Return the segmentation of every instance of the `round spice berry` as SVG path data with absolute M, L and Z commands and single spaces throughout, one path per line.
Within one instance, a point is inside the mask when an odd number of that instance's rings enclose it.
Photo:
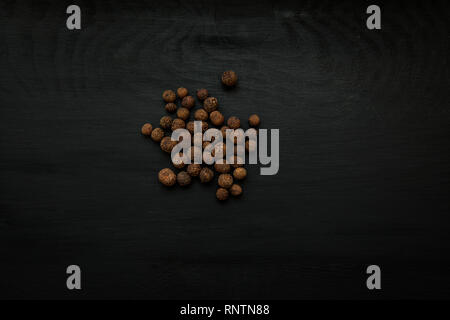
M 194 133 L 194 121 L 190 121 L 186 124 L 186 128 L 190 133 L 192 136 Z
M 185 165 L 186 164 L 182 161 L 178 162 L 180 163 L 175 163 L 172 161 L 173 166 L 178 169 L 180 169 L 184 167 Z
M 160 142 L 164 136 L 164 131 L 160 128 L 156 128 L 152 131 L 151 136 L 152 140 L 156 142 Z
M 200 164 L 189 164 L 186 170 L 187 170 L 187 172 L 191 177 L 195 177 L 199 176 L 200 173 L 202 169 Z
M 209 113 L 210 113 L 216 110 L 218 105 L 218 100 L 214 97 L 209 97 L 205 99 L 203 105 L 204 109 Z
M 218 179 L 218 182 L 219 186 L 227 189 L 230 188 L 233 183 L 233 177 L 229 174 L 225 173 L 227 174 L 221 174 Z
M 260 122 L 260 119 L 258 115 L 254 114 L 252 114 L 249 118 L 248 120 L 249 124 L 251 127 L 255 127 L 259 126 Z
M 246 178 L 247 174 L 247 170 L 246 169 L 242 167 L 237 167 L 233 172 L 233 177 L 238 180 L 242 180 Z
M 229 87 L 233 86 L 237 83 L 238 79 L 237 74 L 233 71 L 231 70 L 227 70 L 229 71 L 225 71 L 222 75 L 222 79 L 221 77 L 222 82 L 224 85 Z
M 176 100 L 176 95 L 174 91 L 170 90 L 167 90 L 163 92 L 162 97 L 164 101 L 168 103 L 173 102 Z
M 172 123 L 171 130 L 174 131 L 177 129 L 185 128 L 185 122 L 181 119 L 174 119 Z
M 189 109 L 191 109 L 195 104 L 195 99 L 191 96 L 185 96 L 182 100 L 181 105 L 186 108 Z
M 186 172 L 184 171 L 182 171 L 177 174 L 177 181 L 180 186 L 186 186 L 190 184 L 191 183 L 191 179 L 190 175 Z
M 227 189 L 222 188 L 218 188 L 216 192 L 216 196 L 218 200 L 223 201 L 228 199 L 229 195 L 229 193 Z
M 197 109 L 194 115 L 195 120 L 201 121 L 205 121 L 208 120 L 208 113 L 203 109 Z
M 230 165 L 225 163 L 221 164 L 216 163 L 214 166 L 215 170 L 220 173 L 227 173 L 229 172 L 231 167 L 230 166 Z
M 224 139 L 226 138 L 226 130 L 231 128 L 227 127 L 229 126 L 222 126 L 220 130 Z
M 227 159 L 227 163 L 228 163 L 234 168 L 243 167 L 244 163 L 244 160 L 242 158 L 235 155 L 230 159 Z
M 175 103 L 167 103 L 165 106 L 165 110 L 170 113 L 174 113 L 176 111 L 177 107 Z
M 160 126 L 164 129 L 170 129 L 172 124 L 172 118 L 169 116 L 163 116 L 160 120 Z
M 182 99 L 188 95 L 188 90 L 186 88 L 182 87 L 181 87 L 177 89 L 177 94 L 180 99 Z
M 161 140 L 160 145 L 161 149 L 165 152 L 170 153 L 172 153 L 171 152 L 173 148 L 176 144 L 176 142 L 171 140 L 171 137 L 165 137 Z
M 202 101 L 206 99 L 208 96 L 208 90 L 203 88 L 198 90 L 197 91 L 197 95 L 198 99 Z
M 202 132 L 206 132 L 204 131 L 208 130 L 209 126 L 207 122 L 203 121 L 202 122 Z
M 210 119 L 213 124 L 213 125 L 218 126 L 222 125 L 224 121 L 224 116 L 218 111 L 213 111 L 210 115 Z
M 256 150 L 257 146 L 257 144 L 255 140 L 249 140 L 245 142 L 245 148 L 247 152 L 252 152 Z
M 160 170 L 158 174 L 158 179 L 163 185 L 168 186 L 173 186 L 176 182 L 176 176 L 174 172 L 170 169 L 169 168 L 165 168 L 161 170 Z
M 242 187 L 236 184 L 233 184 L 229 190 L 230 190 L 231 195 L 236 196 L 238 196 L 242 194 Z
M 146 123 L 142 126 L 141 131 L 141 133 L 146 136 L 150 136 L 152 132 L 152 125 L 150 123 Z
M 230 127 L 232 129 L 236 129 L 240 127 L 240 119 L 234 116 L 233 116 L 229 118 L 227 122 L 228 127 Z
M 177 113 L 177 117 L 183 120 L 187 120 L 189 117 L 190 113 L 189 109 L 185 108 L 186 107 L 182 107 L 178 109 Z
M 211 181 L 214 177 L 214 173 L 211 169 L 204 167 L 206 168 L 202 168 L 199 175 L 201 183 L 207 183 Z

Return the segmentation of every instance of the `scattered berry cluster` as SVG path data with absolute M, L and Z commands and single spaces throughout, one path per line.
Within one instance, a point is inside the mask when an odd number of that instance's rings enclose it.
M 186 128 L 194 136 L 194 121 L 189 121 L 191 114 L 196 121 L 202 121 L 202 131 L 205 132 L 211 125 L 220 129 L 225 140 L 227 129 L 237 129 L 241 127 L 240 118 L 233 116 L 229 117 L 225 126 L 225 118 L 221 112 L 217 110 L 219 103 L 217 98 L 209 96 L 208 89 L 197 89 L 196 96 L 202 106 L 193 112 L 196 102 L 195 98 L 191 96 L 186 88 L 180 87 L 175 91 L 169 90 L 163 91 L 162 98 L 166 102 L 165 109 L 169 114 L 176 114 L 176 119 L 166 115 L 160 119 L 159 127 L 154 129 L 150 123 L 145 123 L 141 129 L 142 134 L 150 137 L 154 141 L 159 143 L 162 150 L 170 154 L 177 142 L 171 140 L 170 132 L 180 128 Z M 247 171 L 235 155 L 233 159 L 226 159 L 222 165 L 217 163 L 212 166 L 191 163 L 187 166 L 183 163 L 172 163 L 175 168 L 180 171 L 176 174 L 171 168 L 165 168 L 159 171 L 158 180 L 164 185 L 170 187 L 177 183 L 182 187 L 188 186 L 194 177 L 198 177 L 201 183 L 209 183 L 214 179 L 215 171 L 219 174 L 217 181 L 219 187 L 216 192 L 217 199 L 222 200 L 228 199 L 229 195 L 238 196 L 243 192 L 242 186 L 234 182 L 246 179 Z M 232 87 L 236 85 L 238 78 L 234 71 L 225 71 L 222 75 L 222 82 L 225 86 Z M 248 120 L 250 127 L 258 127 L 260 123 L 260 117 L 253 113 Z M 254 141 L 245 141 L 246 152 L 255 148 Z M 190 156 L 193 161 L 195 151 L 194 138 L 191 138 Z M 224 158 L 226 154 L 226 145 L 223 141 L 218 147 L 222 147 Z M 202 151 L 209 145 L 210 141 L 204 141 L 202 145 Z M 215 149 L 210 154 L 214 156 Z M 235 144 L 239 141 L 236 137 Z M 176 106 L 179 101 L 180 106 Z

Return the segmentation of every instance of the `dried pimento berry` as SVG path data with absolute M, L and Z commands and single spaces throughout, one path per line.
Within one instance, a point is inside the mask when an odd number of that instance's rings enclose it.
M 176 99 L 176 95 L 174 91 L 170 90 L 167 90 L 163 92 L 162 97 L 164 101 L 168 103 L 170 102 L 174 102 Z
M 234 71 L 230 70 L 229 71 L 225 71 L 222 75 L 221 79 L 223 84 L 226 86 L 231 87 L 237 84 L 238 78 L 237 74 Z
M 176 182 L 176 176 L 174 172 L 170 169 L 169 168 L 165 168 L 161 170 L 160 170 L 158 174 L 158 179 L 163 185 L 168 186 L 173 186 Z
M 152 125 L 150 123 L 146 123 L 142 126 L 141 131 L 141 133 L 146 136 L 150 136 L 152 132 Z

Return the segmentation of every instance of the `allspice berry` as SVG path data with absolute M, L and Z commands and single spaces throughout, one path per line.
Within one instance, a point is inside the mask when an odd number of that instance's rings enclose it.
M 230 127 L 232 129 L 238 129 L 240 126 L 240 119 L 234 116 L 233 116 L 229 118 L 227 122 L 228 127 Z
M 218 105 L 218 100 L 214 97 L 209 97 L 205 99 L 203 105 L 204 109 L 209 113 L 210 113 L 216 110 Z
M 186 164 L 182 161 L 178 163 L 175 163 L 172 161 L 173 166 L 178 169 L 180 169 L 184 167 L 185 165 Z
M 247 174 L 247 170 L 246 169 L 242 167 L 237 167 L 233 172 L 233 177 L 238 180 L 242 180 L 246 178 Z
M 259 126 L 260 122 L 260 119 L 258 115 L 254 114 L 252 114 L 249 118 L 248 122 L 251 127 L 255 127 Z
M 194 115 L 195 120 L 202 121 L 207 121 L 208 119 L 208 113 L 203 109 L 197 109 Z
M 182 171 L 177 174 L 177 181 L 179 185 L 183 187 L 189 185 L 191 182 L 191 177 L 186 171 Z
M 221 164 L 216 163 L 214 166 L 215 170 L 220 173 L 226 173 L 230 172 L 231 167 L 230 164 L 225 163 Z
M 185 128 L 185 122 L 181 119 L 174 119 L 172 123 L 171 130 L 174 131 L 177 129 L 180 129 Z
M 190 113 L 189 109 L 185 108 L 186 107 L 182 107 L 178 109 L 177 113 L 177 117 L 183 120 L 187 120 L 189 117 Z
M 214 172 L 210 169 L 205 167 L 201 169 L 199 176 L 202 183 L 207 183 L 211 181 L 214 177 Z
M 186 170 L 187 170 L 187 172 L 191 177 L 195 177 L 199 176 L 200 172 L 201 172 L 202 168 L 200 164 L 189 164 Z
M 257 142 L 254 140 L 247 140 L 245 143 L 245 148 L 247 152 L 252 152 L 256 150 L 257 146 Z
M 229 195 L 229 193 L 227 189 L 222 188 L 218 188 L 216 192 L 216 196 L 218 200 L 223 201 L 228 199 Z
M 203 88 L 198 90 L 197 91 L 197 95 L 198 99 L 202 101 L 206 99 L 208 96 L 208 90 Z
M 227 127 L 229 126 L 222 126 L 220 130 L 224 139 L 226 138 L 226 130 L 231 128 Z
M 230 70 L 227 70 L 229 71 L 225 71 L 222 75 L 222 79 L 221 77 L 222 83 L 226 86 L 231 87 L 235 85 L 236 84 L 238 80 L 238 76 L 237 75 L 234 71 Z
M 141 133 L 146 136 L 150 136 L 152 132 L 152 125 L 150 123 L 146 123 L 142 126 L 141 131 Z
M 176 111 L 177 107 L 175 103 L 167 103 L 165 106 L 165 110 L 170 113 L 174 113 Z
M 202 122 L 202 132 L 206 132 L 204 131 L 208 130 L 209 126 L 207 122 L 203 121 Z
M 172 118 L 169 116 L 163 116 L 160 120 L 160 126 L 164 129 L 170 129 L 172 124 Z
M 236 196 L 234 197 L 241 195 L 242 193 L 242 187 L 236 184 L 233 184 L 229 190 L 230 190 L 231 195 Z
M 160 142 L 164 136 L 164 131 L 160 128 L 156 128 L 152 131 L 151 136 L 152 140 L 156 142 Z
M 186 128 L 190 133 L 192 135 L 194 135 L 194 121 L 190 121 L 186 124 Z
M 186 88 L 182 87 L 181 87 L 177 89 L 177 94 L 180 99 L 182 99 L 188 95 L 188 90 Z
M 169 168 L 165 168 L 161 170 L 160 170 L 158 174 L 158 179 L 163 185 L 168 186 L 173 186 L 176 182 L 176 176 L 174 172 L 170 169 Z
M 165 152 L 170 153 L 177 142 L 171 140 L 171 137 L 165 137 L 161 139 L 160 145 L 161 149 Z
M 189 109 L 191 109 L 195 104 L 195 99 L 191 96 L 185 96 L 182 100 L 181 105 L 186 108 Z
M 176 95 L 174 91 L 170 90 L 167 90 L 163 92 L 162 97 L 164 101 L 168 103 L 170 102 L 174 102 L 176 99 Z
M 221 174 L 218 179 L 218 183 L 220 187 L 225 188 L 227 189 L 231 187 L 233 183 L 233 178 L 230 174 L 224 173 L 226 174 Z
M 224 121 L 224 116 L 218 111 L 212 111 L 210 115 L 210 119 L 213 124 L 213 125 L 218 126 L 222 125 Z

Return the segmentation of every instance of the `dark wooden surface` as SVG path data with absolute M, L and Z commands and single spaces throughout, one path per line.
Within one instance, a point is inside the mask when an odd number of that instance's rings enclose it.
M 1 1 L 0 12 L 0 298 L 263 298 L 286 299 L 315 298 L 450 298 L 449 137 L 449 41 L 450 29 L 448 1 L 407 1 L 377 2 L 382 8 L 382 31 L 370 31 L 365 28 L 366 1 L 299 1 L 285 2 L 255 1 L 198 2 L 76 1 L 82 10 L 82 31 L 67 31 L 65 9 L 71 2 Z M 243 198 L 220 205 L 214 198 L 215 187 L 194 183 L 188 190 L 168 190 L 157 184 L 156 173 L 169 162 L 157 145 L 139 135 L 139 126 L 147 120 L 155 124 L 164 113 L 161 91 L 183 85 L 192 90 L 206 86 L 221 102 L 220 110 L 227 116 L 236 115 L 244 119 L 253 112 L 260 114 L 265 128 L 280 128 L 280 170 L 277 176 L 259 176 L 257 167 L 251 167 Z M 72 263 L 82 266 L 82 292 L 69 292 L 65 287 L 65 268 Z M 382 266 L 382 291 L 370 293 L 365 286 L 365 268 L 372 263 Z M 235 69 L 241 77 L 238 88 L 226 92 L 219 83 L 219 74 L 226 69 Z

